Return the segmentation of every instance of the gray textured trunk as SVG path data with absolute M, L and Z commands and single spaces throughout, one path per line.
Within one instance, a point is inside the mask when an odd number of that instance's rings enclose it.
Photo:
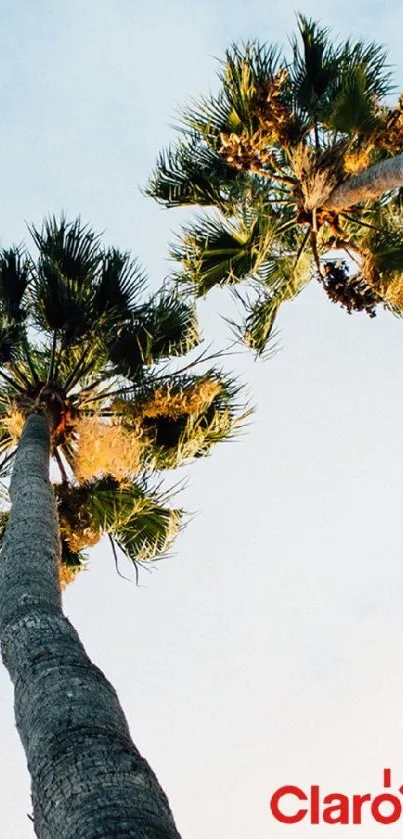
M 135 837 L 139 839 L 180 839 L 170 812 L 167 799 L 151 769 L 131 741 L 127 723 L 115 692 L 102 673 L 87 657 L 76 631 L 62 613 L 58 576 L 59 534 L 53 493 L 49 478 L 49 430 L 47 421 L 42 415 L 34 414 L 28 418 L 18 449 L 10 487 L 12 509 L 0 561 L 0 634 L 3 660 L 14 684 L 16 724 L 26 753 L 31 778 L 35 830 L 40 839 L 93 839 L 101 837 Z
M 403 187 L 403 153 L 372 166 L 363 172 L 350 178 L 344 183 L 334 189 L 325 203 L 325 208 L 336 210 L 346 209 L 356 204 L 379 198 L 387 191 Z

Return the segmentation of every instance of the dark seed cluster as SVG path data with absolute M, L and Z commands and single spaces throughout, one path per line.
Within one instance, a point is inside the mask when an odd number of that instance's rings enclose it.
M 371 287 L 366 284 L 358 275 L 351 277 L 347 265 L 344 261 L 331 261 L 324 264 L 325 276 L 321 278 L 322 285 L 329 299 L 345 308 L 350 315 L 354 311 L 363 311 L 373 319 L 376 315 L 375 307 L 379 301 L 378 297 Z

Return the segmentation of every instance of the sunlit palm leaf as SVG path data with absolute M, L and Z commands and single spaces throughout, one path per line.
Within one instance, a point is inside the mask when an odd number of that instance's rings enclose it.
M 218 371 L 212 370 L 202 376 L 194 376 L 183 379 L 166 391 L 164 404 L 164 393 L 160 394 L 156 402 L 146 401 L 136 409 L 135 415 L 140 422 L 147 444 L 145 448 L 146 463 L 157 469 L 170 469 L 175 468 L 192 459 L 208 455 L 215 444 L 234 435 L 239 427 L 240 420 L 238 399 L 239 387 L 229 378 L 221 375 Z M 175 404 L 175 394 L 181 397 Z M 243 418 L 248 413 L 244 411 Z M 196 399 L 191 398 L 195 393 Z
M 369 135 L 382 125 L 381 113 L 376 100 L 368 88 L 368 81 L 363 67 L 359 65 L 355 67 L 349 67 L 345 77 L 337 92 L 332 97 L 331 108 L 329 114 L 325 119 L 327 127 L 333 130 L 351 135 L 355 132 L 361 135 Z
M 154 559 L 167 551 L 180 528 L 182 520 L 181 510 L 166 506 L 167 496 L 146 488 L 139 483 L 121 485 L 111 475 L 100 480 L 85 484 L 78 488 L 64 491 L 63 501 L 59 508 L 61 520 L 65 522 L 70 515 L 70 528 L 76 535 L 79 528 L 78 519 L 80 514 L 84 525 L 83 532 L 83 544 L 86 537 L 86 528 L 90 545 L 93 533 L 110 534 L 125 554 L 134 562 Z
M 220 76 L 222 81 L 224 94 L 229 105 L 227 123 L 222 129 L 231 132 L 245 131 L 252 136 L 259 128 L 259 121 L 254 107 L 256 96 L 259 90 L 273 80 L 279 61 L 279 55 L 277 50 L 255 43 L 249 42 L 241 47 L 234 45 L 226 52 L 226 56 Z
M 270 247 L 277 234 L 268 217 L 244 214 L 235 221 L 231 221 L 219 216 L 200 218 L 192 228 L 184 229 L 184 234 L 179 244 L 172 248 L 172 256 L 183 264 L 183 273 L 177 276 L 178 281 L 187 283 L 198 296 L 205 295 L 213 286 L 233 285 L 264 272 L 269 258 Z

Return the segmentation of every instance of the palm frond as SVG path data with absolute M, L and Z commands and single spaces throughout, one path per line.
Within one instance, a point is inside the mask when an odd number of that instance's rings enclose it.
M 63 215 L 59 222 L 53 217 L 45 221 L 42 232 L 31 226 L 30 232 L 40 252 L 39 260 L 30 285 L 31 308 L 36 325 L 45 332 L 57 330 L 61 334 L 64 346 L 71 346 L 92 332 L 97 313 L 94 308 L 94 278 L 103 258 L 99 245 L 99 237 L 87 227 L 82 225 L 80 219 L 68 223 Z
M 145 287 L 146 281 L 145 273 L 136 260 L 132 260 L 129 253 L 122 252 L 115 248 L 110 248 L 103 254 L 101 267 L 95 283 L 94 310 L 97 318 L 104 317 L 108 312 L 115 326 L 118 320 L 130 317 L 134 307 L 139 305 L 139 298 Z
M 234 44 L 226 53 L 220 77 L 222 82 L 224 95 L 229 105 L 227 121 L 222 130 L 233 132 L 245 131 L 252 136 L 259 128 L 259 121 L 255 107 L 256 97 L 260 90 L 265 88 L 274 78 L 278 68 L 280 57 L 278 50 L 255 42 L 248 42 L 240 46 Z
M 70 223 L 62 213 L 59 221 L 54 215 L 46 218 L 40 231 L 32 225 L 29 229 L 33 239 L 40 253 L 40 261 L 47 262 L 53 265 L 60 275 L 80 287 L 89 282 L 96 271 L 102 258 L 99 245 L 100 237 L 86 225 L 82 225 L 80 217 Z
M 298 23 L 299 37 L 294 37 L 291 42 L 293 56 L 293 60 L 289 68 L 295 103 L 296 107 L 314 119 L 318 111 L 319 104 L 337 72 L 337 53 L 333 48 L 329 38 L 329 30 L 302 15 L 297 15 Z M 299 38 L 302 42 L 301 46 Z
M 190 228 L 183 228 L 182 237 L 178 244 L 172 247 L 171 253 L 174 258 L 182 263 L 183 271 L 176 276 L 179 283 L 186 283 L 198 296 L 202 296 L 215 286 L 232 285 L 265 272 L 271 246 L 276 236 L 276 229 L 267 213 L 263 215 L 251 215 L 245 212 L 235 220 L 229 220 L 219 215 L 202 217 Z
M 332 96 L 328 114 L 323 117 L 326 127 L 337 132 L 348 134 L 371 135 L 382 126 L 382 114 L 377 101 L 374 97 L 363 66 L 358 64 L 354 66 L 349 66 L 348 71 L 341 78 L 341 83 Z
M 170 356 L 184 355 L 198 344 L 200 339 L 194 306 L 187 303 L 174 292 L 163 291 L 155 296 L 133 315 L 132 323 L 117 330 L 115 338 L 109 342 L 109 357 L 116 371 L 130 379 L 141 377 L 143 368 Z
M 178 143 L 175 147 L 162 152 L 159 156 L 145 193 L 168 207 L 174 207 L 186 205 L 202 205 L 207 206 L 216 205 L 224 207 L 230 206 L 241 190 L 241 181 L 244 188 L 246 178 L 233 167 L 227 164 L 223 158 L 201 137 L 193 134 Z
M 26 318 L 26 310 L 24 306 L 24 298 L 29 281 L 31 272 L 31 264 L 21 247 L 15 247 L 10 249 L 3 249 L 0 254 L 0 311 L 12 322 L 20 322 Z
M 107 476 L 98 481 L 87 483 L 76 489 L 63 490 L 59 513 L 61 521 L 62 533 L 68 534 L 66 538 L 71 542 L 72 533 L 76 544 L 91 544 L 104 533 L 109 533 L 125 554 L 135 563 L 156 558 L 167 551 L 180 529 L 182 521 L 182 511 L 165 505 L 169 497 L 138 483 L 127 483 L 122 485 L 111 476 Z
M 145 462 L 154 469 L 173 469 L 193 459 L 208 455 L 215 444 L 234 435 L 248 412 L 244 409 L 242 415 L 239 401 L 240 389 L 233 380 L 213 369 L 199 376 L 182 377 L 176 382 L 154 391 L 150 398 L 136 404 L 130 418 L 130 405 L 126 411 L 126 416 L 123 421 L 140 423 L 146 443 L 144 451 Z
M 347 79 L 351 71 L 361 70 L 365 81 L 364 85 L 366 94 L 376 100 L 380 101 L 394 89 L 391 80 L 391 73 L 387 64 L 387 55 L 384 47 L 371 43 L 366 45 L 362 41 L 354 42 L 349 40 L 337 50 L 337 57 L 338 71 L 334 78 L 333 83 L 336 88 Z
M 222 90 L 217 96 L 201 97 L 197 100 L 193 100 L 180 112 L 180 119 L 182 130 L 187 128 L 192 135 L 199 135 L 205 139 L 209 145 L 215 148 L 221 132 L 229 130 L 232 123 L 230 122 L 231 110 L 231 106 Z
M 275 321 L 282 299 L 274 295 L 266 294 L 258 297 L 258 299 L 248 305 L 245 303 L 246 316 L 243 324 L 240 328 L 234 323 L 235 332 L 246 346 L 253 350 L 257 356 L 262 356 L 267 349 L 272 338 Z
M 293 236 L 293 250 L 287 254 L 285 247 L 278 253 L 272 253 L 268 259 L 265 268 L 255 286 L 256 293 L 253 297 L 247 296 L 243 300 L 246 316 L 242 325 L 233 324 L 237 337 L 258 355 L 262 356 L 270 346 L 276 319 L 280 306 L 287 301 L 293 300 L 310 280 L 312 275 L 312 256 L 300 246 L 298 250 Z
M 8 365 L 20 359 L 26 338 L 26 332 L 25 325 L 17 321 L 13 321 L 5 314 L 0 313 L 0 365 Z

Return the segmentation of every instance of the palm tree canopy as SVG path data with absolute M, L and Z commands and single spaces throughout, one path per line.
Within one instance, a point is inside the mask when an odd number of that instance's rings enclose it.
M 118 548 L 136 565 L 166 552 L 181 527 L 182 511 L 171 506 L 169 494 L 161 490 L 157 474 L 209 453 L 214 444 L 233 435 L 241 419 L 238 385 L 213 367 L 200 373 L 197 361 L 185 363 L 184 369 L 172 369 L 171 360 L 185 355 L 201 343 L 194 305 L 183 300 L 169 287 L 147 296 L 145 274 L 128 253 L 103 246 L 98 236 L 78 219 L 71 222 L 64 217 L 46 219 L 41 230 L 30 229 L 37 253 L 32 256 L 20 246 L 0 251 L 0 477 L 7 478 L 27 415 L 38 410 L 46 414 L 51 430 L 51 449 L 58 475 L 55 488 L 59 514 L 62 554 L 62 579 L 66 580 L 85 562 L 84 550 L 98 541 L 104 533 L 108 534 L 116 561 Z M 0 543 L 6 526 L 8 511 L 1 512 Z
M 379 303 L 397 313 L 403 312 L 403 262 L 395 234 L 401 229 L 401 190 L 403 186 L 403 94 L 395 105 L 390 106 L 391 76 L 383 48 L 373 43 L 334 41 L 328 29 L 298 14 L 298 29 L 288 54 L 266 44 L 251 42 L 229 47 L 219 67 L 219 92 L 194 101 L 181 113 L 178 143 L 161 153 L 145 192 L 166 206 L 196 205 L 204 208 L 180 233 L 171 254 L 180 265 L 175 278 L 199 297 L 215 286 L 247 284 L 244 297 L 245 319 L 238 327 L 245 342 L 259 353 L 267 347 L 281 302 L 294 298 L 311 278 L 316 277 L 330 298 L 350 311 L 359 310 L 373 316 Z

